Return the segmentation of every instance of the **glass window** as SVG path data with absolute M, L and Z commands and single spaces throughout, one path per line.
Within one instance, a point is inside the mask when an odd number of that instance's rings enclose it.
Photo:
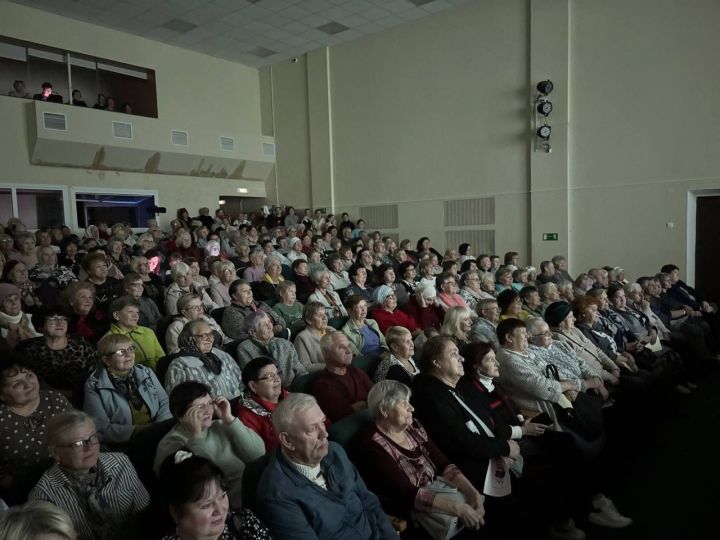
M 18 218 L 30 229 L 57 227 L 65 224 L 63 190 L 31 189 L 16 188 L 17 200 L 17 207 Z
M 85 228 L 90 224 L 96 224 L 103 221 L 109 225 L 120 222 L 129 223 L 132 228 L 143 228 L 147 226 L 147 220 L 155 218 L 155 213 L 150 209 L 155 206 L 155 195 L 139 194 L 109 194 L 87 193 L 77 193 L 75 198 L 77 214 L 78 227 Z

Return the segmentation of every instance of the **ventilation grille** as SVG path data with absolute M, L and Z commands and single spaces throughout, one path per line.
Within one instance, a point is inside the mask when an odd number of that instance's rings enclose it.
M 445 243 L 447 247 L 457 249 L 460 244 L 465 243 L 471 244 L 473 253 L 495 253 L 495 230 L 458 230 L 456 231 L 445 231 Z
M 487 198 L 468 199 L 444 201 L 444 226 L 454 226 L 487 225 L 495 224 L 495 199 L 491 197 Z
M 398 233 L 383 233 L 381 238 L 385 238 L 387 237 L 391 239 L 397 244 L 400 242 Z
M 178 146 L 183 146 L 188 147 L 188 132 L 177 130 L 171 130 L 171 144 Z
M 262 151 L 264 155 L 269 156 L 275 156 L 275 144 L 269 143 L 262 143 Z
M 43 125 L 45 129 L 67 131 L 66 114 L 57 113 L 43 112 Z
M 229 151 L 235 151 L 235 142 L 234 138 L 230 137 L 220 137 L 220 146 L 222 150 Z
M 132 139 L 133 135 L 132 124 L 124 122 L 112 121 L 113 136 L 117 138 L 128 139 Z
M 385 205 L 383 206 L 360 207 L 360 216 L 366 223 L 366 227 L 374 229 L 394 229 L 398 228 L 398 205 Z

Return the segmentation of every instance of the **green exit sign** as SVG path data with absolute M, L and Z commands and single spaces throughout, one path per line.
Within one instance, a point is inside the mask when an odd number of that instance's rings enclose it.
M 558 233 L 543 233 L 543 241 L 558 241 Z

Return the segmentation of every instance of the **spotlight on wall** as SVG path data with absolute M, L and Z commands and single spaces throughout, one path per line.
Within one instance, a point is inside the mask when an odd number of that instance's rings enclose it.
M 551 102 L 545 99 L 540 99 L 537 103 L 536 109 L 538 113 L 546 117 L 552 112 L 553 106 Z
M 546 124 L 542 124 L 536 131 L 537 137 L 545 141 L 549 140 L 551 133 L 551 126 L 550 126 Z
M 536 87 L 539 93 L 545 96 L 549 95 L 553 91 L 554 85 L 550 79 L 539 82 Z

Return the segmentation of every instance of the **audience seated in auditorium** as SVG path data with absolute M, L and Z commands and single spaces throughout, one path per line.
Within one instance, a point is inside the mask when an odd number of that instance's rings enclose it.
M 496 328 L 500 318 L 500 311 L 496 298 L 487 298 L 479 301 L 477 305 L 476 312 L 478 316 L 473 323 L 468 336 L 470 342 L 481 342 L 490 343 L 494 345 L 496 349 L 500 347 L 497 339 Z
M 32 501 L 19 506 L 15 506 L 9 509 L 5 506 L 0 509 L 0 537 L 10 540 L 46 540 L 50 538 L 57 540 L 77 540 L 77 534 L 70 518 L 65 512 L 54 504 L 43 501 Z
M 158 323 L 162 317 L 158 307 L 152 299 L 144 295 L 145 286 L 141 276 L 134 272 L 130 272 L 125 275 L 121 281 L 124 293 L 133 299 L 138 303 L 139 313 L 139 318 L 138 322 L 139 326 L 149 328 L 155 331 Z
M 239 340 L 243 340 L 249 337 L 245 329 L 245 318 L 252 313 L 258 310 L 264 311 L 272 319 L 273 325 L 273 331 L 275 336 L 288 337 L 287 330 L 284 319 L 269 306 L 263 302 L 255 302 L 252 287 L 245 280 L 237 279 L 229 287 L 230 296 L 232 301 L 228 307 L 224 308 L 221 325 L 225 334 L 233 339 Z
M 328 318 L 326 309 L 321 303 L 311 301 L 304 307 L 303 314 L 303 319 L 307 327 L 297 335 L 294 340 L 294 346 L 298 354 L 298 359 L 308 372 L 315 372 L 325 369 L 325 361 L 321 346 L 321 339 L 329 332 L 335 331 L 335 329 L 328 326 Z
M 292 336 L 294 336 L 304 327 L 303 316 L 304 304 L 298 301 L 296 296 L 297 288 L 294 282 L 290 280 L 286 280 L 278 285 L 277 290 L 278 302 L 272 307 L 283 319 Z
M 349 314 L 348 320 L 342 328 L 342 332 L 348 337 L 349 343 L 352 350 L 355 355 L 367 356 L 387 356 L 388 351 L 384 336 L 375 320 L 367 318 L 368 310 L 368 304 L 364 298 L 360 295 L 351 295 L 346 299 L 345 304 Z
M 68 333 L 82 336 L 93 345 L 110 329 L 110 319 L 106 311 L 99 310 L 95 306 L 96 293 L 94 285 L 89 282 L 73 282 L 65 289 L 63 295 L 70 309 L 70 319 L 68 325 Z
M 10 348 L 14 348 L 22 341 L 40 336 L 34 327 L 30 316 L 23 311 L 21 300 L 21 289 L 10 283 L 0 283 L 0 334 Z
M 186 323 L 192 320 L 200 319 L 206 322 L 210 326 L 212 331 L 216 334 L 216 341 L 223 346 L 233 341 L 224 334 L 219 324 L 213 319 L 204 314 L 202 302 L 199 295 L 193 293 L 189 293 L 180 297 L 176 304 L 178 312 L 172 319 L 165 332 L 165 344 L 167 354 L 173 355 L 179 352 L 178 338 Z
M 122 296 L 110 302 L 109 312 L 113 321 L 108 334 L 126 335 L 133 342 L 136 362 L 154 370 L 159 359 L 166 355 L 152 329 L 139 325 L 140 311 L 139 302 L 131 296 Z
M 386 332 L 386 341 L 391 354 L 383 358 L 376 368 L 373 374 L 373 381 L 377 382 L 388 379 L 398 381 L 404 384 L 411 384 L 413 377 L 419 373 L 418 368 L 413 358 L 415 347 L 412 335 L 407 328 L 400 326 L 393 326 Z
M 209 314 L 212 310 L 218 307 L 205 290 L 192 281 L 191 269 L 189 265 L 181 261 L 172 266 L 171 275 L 172 282 L 165 292 L 165 315 L 173 315 L 177 314 L 177 302 L 180 297 L 186 294 L 191 293 L 199 295 L 202 299 L 204 311 Z
M 13 83 L 13 89 L 7 94 L 11 97 L 14 97 L 26 99 L 33 99 L 33 97 L 26 89 L 25 84 L 23 80 L 15 80 Z

